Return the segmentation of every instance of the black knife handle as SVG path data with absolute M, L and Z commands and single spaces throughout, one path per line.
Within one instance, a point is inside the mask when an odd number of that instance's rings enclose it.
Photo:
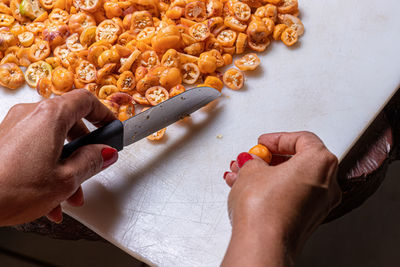
M 75 151 L 79 148 L 86 145 L 95 144 L 103 144 L 108 145 L 120 151 L 123 149 L 123 126 L 122 122 L 118 120 L 114 120 L 114 121 L 88 134 L 70 142 L 68 144 L 64 145 L 61 156 L 61 159 L 64 159 L 68 157 Z

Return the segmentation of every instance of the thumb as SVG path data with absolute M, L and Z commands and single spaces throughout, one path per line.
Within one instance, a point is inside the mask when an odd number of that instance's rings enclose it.
M 69 177 L 74 177 L 76 182 L 80 184 L 89 178 L 93 176 L 116 162 L 118 158 L 118 151 L 115 149 L 106 145 L 98 144 L 90 145 L 84 146 L 75 151 L 72 155 L 65 160 L 62 167 L 62 173 Z

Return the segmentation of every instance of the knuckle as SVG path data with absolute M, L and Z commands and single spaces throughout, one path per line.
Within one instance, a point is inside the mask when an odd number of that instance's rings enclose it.
M 325 147 L 325 146 L 322 141 L 315 133 L 308 131 L 303 131 L 299 132 L 300 135 L 307 144 L 318 147 Z
M 89 173 L 91 174 L 95 174 L 100 169 L 100 165 L 97 160 L 93 159 L 95 158 L 90 158 L 88 162 L 89 166 Z
M 44 120 L 47 122 L 52 122 L 52 124 L 54 125 L 60 125 L 60 121 L 59 119 L 60 115 L 60 111 L 59 106 L 56 99 L 52 99 L 50 100 L 46 100 L 39 102 L 34 111 L 35 114 L 39 116 Z M 53 122 L 57 122 L 55 124 Z
M 66 100 L 67 100 L 68 97 L 66 95 L 62 95 L 54 99 L 54 101 L 59 110 L 61 110 L 65 109 L 68 104 Z
M 39 104 L 37 105 L 37 109 L 41 109 L 46 110 L 53 109 L 55 108 L 54 101 L 52 100 L 46 100 L 39 102 Z
M 322 158 L 328 165 L 333 166 L 337 166 L 338 164 L 338 158 L 332 153 L 326 149 L 325 148 L 322 156 Z
M 263 134 L 259 136 L 258 139 L 258 143 L 260 143 L 266 135 L 267 134 Z
M 46 115 L 50 115 L 54 114 L 57 109 L 57 105 L 56 105 L 54 100 L 46 100 L 39 102 L 37 106 L 36 107 L 36 112 Z
M 75 93 L 82 97 L 89 98 L 93 98 L 94 96 L 89 90 L 83 89 L 77 89 L 73 91 L 75 92 Z
M 12 113 L 17 113 L 21 111 L 23 108 L 24 110 L 24 105 L 22 104 L 17 104 L 11 107 L 9 112 Z
M 313 133 L 309 131 L 299 131 L 299 134 L 304 135 L 313 135 Z
M 24 116 L 28 114 L 29 114 L 32 109 L 32 106 L 34 106 L 37 104 L 28 103 L 30 104 L 24 103 L 20 103 L 15 105 L 10 108 L 7 114 L 8 117 L 24 115 Z
M 60 173 L 57 177 L 58 177 L 57 182 L 60 189 L 60 192 L 69 193 L 73 192 L 76 188 L 77 187 L 76 178 L 76 174 L 75 170 L 71 169 L 67 169 Z
M 64 98 L 63 104 L 68 105 L 76 99 L 79 99 L 79 104 L 80 102 L 82 106 L 92 106 L 93 102 L 95 102 L 99 100 L 89 91 L 85 89 L 74 89 L 76 90 L 72 91 L 70 95 L 66 94 L 60 96 Z
M 40 103 L 41 107 L 39 107 L 40 112 L 47 115 L 49 121 L 53 122 L 52 124 L 54 128 L 57 132 L 65 133 L 67 132 L 69 127 L 68 122 L 69 120 L 63 114 L 63 109 L 64 111 L 66 104 L 64 100 L 63 102 L 62 96 L 47 101 L 47 100 Z
M 307 131 L 301 131 L 300 134 L 301 135 L 306 139 L 309 141 L 318 141 L 316 140 L 320 141 L 319 137 L 315 134 L 313 132 Z
M 96 173 L 101 169 L 101 164 L 99 160 L 91 152 L 87 150 L 82 151 L 83 155 L 82 156 L 84 160 L 85 164 L 85 167 L 81 169 L 81 170 L 79 173 L 79 177 L 82 178 L 86 178 L 86 176 L 94 175 Z

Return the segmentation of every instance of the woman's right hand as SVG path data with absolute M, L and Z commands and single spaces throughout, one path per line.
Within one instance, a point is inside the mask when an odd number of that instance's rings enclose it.
M 76 206 L 83 206 L 83 193 L 80 185 L 87 179 L 113 164 L 118 158 L 117 150 L 106 145 L 98 144 L 83 146 L 66 159 L 60 160 L 65 139 L 73 140 L 89 132 L 81 120 L 85 118 L 96 126 L 100 127 L 115 119 L 113 113 L 88 91 L 83 89 L 72 91 L 61 96 L 45 100 L 38 103 L 19 104 L 11 108 L 7 115 L 0 125 L 0 226 L 18 224 L 31 221 L 46 214 L 50 220 L 58 222 L 62 220 L 61 202 L 66 201 L 70 204 Z
M 293 263 L 293 259 L 304 243 L 329 213 L 341 201 L 341 191 L 336 180 L 337 164 L 337 158 L 329 151 L 318 137 L 308 132 L 298 132 L 294 133 L 278 133 L 261 135 L 258 142 L 268 147 L 276 159 L 280 155 L 290 155 L 289 160 L 271 167 L 262 160 L 247 153 L 241 153 L 236 161 L 231 163 L 231 171 L 225 175 L 227 184 L 232 186 L 228 203 L 229 213 L 232 224 L 232 239 L 223 263 L 224 266 L 288 266 Z

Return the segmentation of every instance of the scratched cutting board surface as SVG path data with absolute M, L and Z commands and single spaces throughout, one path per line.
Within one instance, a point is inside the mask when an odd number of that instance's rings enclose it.
M 341 158 L 387 102 L 400 84 L 400 54 L 398 49 L 400 41 L 400 2 L 396 0 L 377 1 L 371 0 L 357 1 L 301 0 L 300 5 L 306 32 L 297 47 L 289 49 L 282 44 L 274 43 L 261 57 L 261 66 L 257 71 L 248 74 L 245 88 L 237 93 L 224 88 L 222 97 L 216 102 L 194 114 L 191 119 L 168 128 L 165 140 L 157 145 L 144 140 L 124 149 L 117 164 L 84 184 L 86 202 L 83 208 L 65 208 L 68 213 L 111 242 L 132 255 L 150 264 L 162 266 L 217 266 L 222 259 L 230 237 L 231 229 L 226 210 L 226 201 L 229 190 L 221 177 L 231 161 L 239 152 L 245 151 L 256 143 L 259 135 L 266 132 L 305 130 L 313 131 L 320 136 L 331 151 Z M 40 100 L 33 89 L 26 88 L 13 92 L 1 88 L 0 114 L 2 118 L 13 104 Z

